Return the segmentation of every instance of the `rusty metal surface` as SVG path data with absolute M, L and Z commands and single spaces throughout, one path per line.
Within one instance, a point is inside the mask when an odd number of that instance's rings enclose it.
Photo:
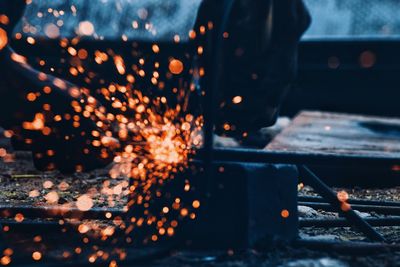
M 292 124 L 288 127 L 271 142 L 266 148 L 266 150 L 292 153 L 307 153 L 315 155 L 364 156 L 379 158 L 383 157 L 387 158 L 400 159 L 400 119 L 331 113 L 303 111 L 293 120 Z

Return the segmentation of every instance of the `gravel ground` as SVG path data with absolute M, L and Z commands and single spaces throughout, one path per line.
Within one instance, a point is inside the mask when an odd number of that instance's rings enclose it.
M 126 179 L 111 179 L 107 177 L 107 170 L 101 170 L 86 174 L 76 174 L 69 177 L 56 172 L 40 173 L 33 169 L 29 153 L 19 152 L 12 163 L 0 162 L 0 204 L 43 206 L 50 205 L 69 205 L 75 202 L 77 198 L 83 194 L 90 194 L 94 201 L 95 207 L 110 206 L 121 208 L 126 204 L 126 197 L 113 196 L 112 201 L 102 193 L 105 187 L 113 189 L 126 184 Z M 322 251 L 283 245 L 259 251 L 252 250 L 244 251 L 187 251 L 181 250 L 173 252 L 169 251 L 168 256 L 145 265 L 148 266 L 275 266 L 289 267 L 362 266 L 400 266 L 400 252 L 369 251 L 368 253 L 355 254 L 351 251 L 338 253 L 334 250 Z M 345 228 L 333 228 L 327 229 L 311 227 L 300 229 L 300 237 L 307 239 L 316 239 L 332 241 L 366 241 L 365 237 L 354 229 L 349 227 Z M 340 191 L 344 190 L 348 193 L 350 198 L 399 201 L 400 195 L 400 187 L 388 189 L 354 189 L 338 188 L 334 190 Z M 313 209 L 309 207 L 299 207 L 300 218 L 339 218 L 337 213 Z M 398 227 L 381 227 L 377 228 L 390 242 L 395 243 L 400 242 L 400 226 Z M 14 235 L 9 237 L 24 247 L 30 247 L 27 237 L 23 238 Z M 316 196 L 312 189 L 306 186 L 299 191 L 299 195 L 310 196 Z M 49 202 L 48 194 L 55 191 L 60 196 L 56 202 Z M 379 218 L 384 216 L 375 213 L 362 213 L 363 216 Z M 135 255 L 146 254 L 145 249 L 138 252 L 129 252 Z M 52 254 L 58 254 L 54 250 Z
M 113 190 L 117 192 L 121 189 L 127 189 L 128 185 L 127 179 L 121 178 L 113 179 L 109 178 L 107 169 L 99 170 L 88 173 L 82 173 L 70 175 L 63 175 L 57 172 L 48 172 L 44 173 L 36 171 L 33 166 L 30 153 L 26 152 L 17 152 L 13 162 L 8 162 L 0 161 L 0 204 L 26 205 L 39 206 L 72 205 L 81 195 L 88 194 L 93 199 L 94 207 L 101 207 L 106 206 L 116 208 L 121 208 L 126 204 L 127 196 L 119 194 L 106 194 L 105 191 Z M 54 192 L 59 196 L 54 198 Z

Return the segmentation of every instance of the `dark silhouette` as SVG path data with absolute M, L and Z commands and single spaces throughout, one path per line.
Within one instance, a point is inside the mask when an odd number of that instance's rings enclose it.
M 196 46 L 204 46 L 206 75 L 214 75 L 218 84 L 217 98 L 221 108 L 218 116 L 217 125 L 224 125 L 228 123 L 235 134 L 251 131 L 275 124 L 282 102 L 296 76 L 297 60 L 297 46 L 301 36 L 310 24 L 310 16 L 301 0 L 204 0 L 199 10 L 195 29 L 198 33 Z M 2 42 L 8 45 L 0 47 L 1 73 L 2 77 L 0 87 L 0 125 L 14 132 L 14 147 L 32 150 L 36 167 L 42 170 L 58 168 L 63 171 L 86 170 L 104 166 L 112 160 L 113 156 L 108 146 L 110 141 L 114 147 L 118 142 L 105 137 L 106 142 L 101 142 L 104 137 L 104 130 L 95 125 L 98 120 L 104 121 L 105 109 L 99 106 L 96 100 L 89 95 L 89 90 L 80 88 L 64 80 L 39 72 L 28 65 L 23 57 L 15 53 L 8 44 L 11 40 L 11 32 L 22 16 L 26 4 L 24 0 L 5 0 L 0 2 L 0 12 L 3 16 L 0 27 L 3 32 Z M 83 116 L 82 111 L 88 106 L 92 107 L 90 115 Z M 217 55 L 214 48 L 220 44 L 222 39 L 222 53 Z M 208 28 L 207 34 L 201 34 L 201 27 Z M 232 100 L 237 96 L 241 96 L 240 101 Z
M 230 126 L 230 133 L 239 134 L 248 131 L 255 131 L 262 127 L 272 126 L 276 121 L 282 102 L 296 77 L 297 69 L 297 45 L 302 35 L 309 26 L 311 21 L 309 13 L 301 0 L 226 0 L 222 1 L 210 0 L 205 0 L 200 9 L 196 29 L 209 25 L 209 21 L 213 22 L 211 43 L 214 44 L 223 37 L 223 54 L 214 69 L 213 74 L 217 73 L 219 82 L 218 100 L 222 108 L 219 112 L 217 125 L 224 126 L 227 122 Z M 236 96 L 242 96 L 240 103 L 232 101 Z M 229 14 L 227 14 L 227 8 L 230 8 Z
M 95 107 L 99 113 L 102 109 L 93 98 L 88 95 L 86 89 L 81 89 L 68 82 L 44 73 L 39 72 L 27 64 L 25 58 L 17 54 L 8 44 L 0 49 L 0 72 L 2 77 L 0 87 L 0 125 L 6 129 L 10 129 L 14 132 L 13 141 L 15 147 L 32 150 L 35 166 L 41 170 L 58 169 L 65 172 L 69 172 L 77 170 L 89 170 L 104 166 L 112 161 L 113 156 L 109 149 L 98 142 L 105 134 L 95 123 L 99 114 L 91 113 L 90 117 L 81 115 L 87 105 Z M 8 0 L 0 2 L 0 13 L 3 17 L 0 27 L 3 33 L 2 40 L 10 42 L 12 31 L 22 16 L 26 5 L 25 0 Z M 96 137 L 92 136 L 93 131 L 97 131 Z M 5 31 L 8 37 L 3 36 Z

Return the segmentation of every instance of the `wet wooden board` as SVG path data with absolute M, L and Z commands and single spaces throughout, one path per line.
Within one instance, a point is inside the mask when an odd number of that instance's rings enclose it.
M 283 132 L 276 136 L 272 142 L 265 148 L 269 150 L 299 153 L 345 155 L 358 155 L 363 156 L 400 158 L 400 119 L 331 113 L 304 111 L 303 110 Z

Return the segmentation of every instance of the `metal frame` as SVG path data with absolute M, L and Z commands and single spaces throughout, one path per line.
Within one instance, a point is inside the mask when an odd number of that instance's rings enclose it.
M 380 234 L 365 220 L 358 215 L 350 206 L 345 210 L 341 209 L 341 203 L 338 199 L 334 191 L 330 188 L 304 164 L 323 163 L 331 165 L 335 163 L 350 164 L 359 163 L 364 163 L 376 165 L 384 165 L 389 166 L 398 163 L 400 159 L 392 158 L 357 156 L 349 156 L 345 155 L 341 156 L 333 155 L 305 154 L 301 154 L 261 151 L 262 150 L 252 150 L 238 149 L 234 150 L 224 149 L 214 149 L 213 145 L 214 123 L 214 117 L 217 104 L 215 95 L 220 88 L 220 79 L 222 71 L 220 68 L 215 69 L 223 55 L 223 34 L 226 30 L 231 13 L 234 0 L 228 0 L 230 3 L 225 11 L 220 28 L 218 31 L 216 44 L 212 50 L 213 59 L 214 66 L 210 83 L 208 83 L 210 89 L 207 92 L 205 118 L 205 142 L 204 146 L 205 150 L 204 154 L 206 174 L 211 175 L 207 179 L 212 179 L 211 174 L 211 164 L 213 160 L 218 161 L 223 161 L 257 163 L 283 163 L 296 164 L 304 181 L 313 188 L 318 193 L 335 209 L 343 214 L 349 222 L 357 228 L 373 241 L 384 242 L 385 238 Z
M 220 162 L 264 163 L 280 163 L 297 165 L 302 179 L 305 183 L 313 188 L 316 192 L 322 196 L 321 200 L 327 203 L 325 207 L 327 206 L 334 210 L 339 212 L 345 217 L 349 224 L 354 226 L 367 236 L 371 241 L 385 242 L 384 237 L 376 231 L 366 220 L 362 218 L 349 206 L 344 211 L 341 207 L 342 202 L 338 200 L 336 193 L 304 164 L 335 165 L 357 165 L 368 164 L 368 166 L 391 166 L 400 161 L 394 158 L 383 158 L 350 156 L 298 154 L 274 152 L 268 151 L 249 149 L 213 149 L 213 160 Z M 386 204 L 374 201 L 368 208 L 378 212 L 384 210 L 393 214 L 393 211 L 399 212 L 398 207 L 382 208 Z M 399 220 L 395 219 L 387 221 L 399 225 Z M 373 205 L 379 203 L 379 206 Z M 365 204 L 369 202 L 362 202 Z

